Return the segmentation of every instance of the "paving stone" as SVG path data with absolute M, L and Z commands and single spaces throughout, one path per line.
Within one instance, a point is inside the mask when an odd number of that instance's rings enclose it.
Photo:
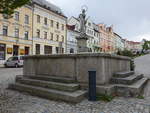
M 81 103 L 75 104 L 71 104 L 59 101 L 53 101 L 40 98 L 31 96 L 27 94 L 24 94 L 9 90 L 7 90 L 8 94 L 7 96 L 8 98 L 6 99 L 7 101 L 3 108 L 6 108 L 8 111 L 8 113 L 150 113 L 150 98 L 146 99 L 128 98 L 119 97 L 114 99 L 110 102 L 105 102 L 101 101 L 91 102 L 87 100 L 88 99 L 82 101 Z M 0 105 L 2 101 L 0 99 Z M 0 110 L 0 113 L 4 113 L 6 112 L 1 112 Z M 1 106 L 0 107 L 0 109 L 2 109 Z M 10 104 L 7 104 L 8 103 Z

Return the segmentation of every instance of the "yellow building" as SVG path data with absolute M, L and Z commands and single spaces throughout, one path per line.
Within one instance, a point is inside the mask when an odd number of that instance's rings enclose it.
M 45 54 L 60 53 L 64 53 L 66 49 L 66 41 L 67 31 L 66 29 L 67 17 L 64 16 L 60 9 L 56 6 L 44 0 L 33 0 L 34 13 L 33 16 L 33 54 Z
M 1 13 L 0 18 L 0 64 L 1 64 L 7 59 L 12 56 L 17 55 L 26 55 L 31 54 L 32 48 L 32 7 L 26 5 L 16 10 L 12 18 L 8 19 L 5 19 L 5 18 Z
M 14 12 L 13 18 L 7 19 L 5 19 L 3 15 L 0 15 L 0 64 L 3 64 L 5 60 L 12 56 L 19 55 L 24 55 L 45 54 L 60 53 L 64 53 L 66 50 L 66 43 L 67 31 L 66 29 L 67 17 L 63 15 L 60 8 L 44 0 L 32 0 L 32 4 L 23 6 L 23 7 L 16 9 L 15 14 Z

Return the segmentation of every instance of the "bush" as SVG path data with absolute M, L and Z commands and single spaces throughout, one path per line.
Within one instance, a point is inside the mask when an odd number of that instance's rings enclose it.
M 131 52 L 133 51 L 127 50 L 120 51 L 120 49 L 117 53 L 117 55 L 128 56 L 129 57 L 133 57 L 135 55 Z

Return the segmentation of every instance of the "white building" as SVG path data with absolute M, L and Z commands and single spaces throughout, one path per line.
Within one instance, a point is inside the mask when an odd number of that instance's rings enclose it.
M 33 14 L 33 54 L 51 54 L 60 53 L 64 53 L 66 49 L 66 41 L 67 31 L 66 26 L 67 22 L 67 18 L 62 12 L 60 8 L 50 3 L 45 0 L 33 0 L 33 5 L 34 9 Z
M 114 42 L 115 48 L 115 52 L 117 52 L 119 50 L 123 51 L 125 49 L 125 45 L 124 41 L 121 36 L 116 33 L 114 33 L 115 38 Z
M 88 37 L 87 43 L 87 47 L 88 47 L 90 52 L 99 52 L 100 50 L 100 38 L 99 27 L 95 24 L 89 19 L 87 20 L 86 29 L 86 33 Z M 78 19 L 74 17 L 71 17 L 68 21 L 68 25 L 73 26 L 75 26 L 74 30 L 78 32 L 79 32 L 80 27 L 80 23 Z M 69 38 L 70 40 L 70 37 L 66 37 Z M 75 34 L 74 37 L 76 34 L 75 32 Z
M 77 42 L 76 37 L 80 36 L 79 35 L 79 32 L 75 30 L 75 25 L 70 26 L 72 25 L 67 25 L 67 53 L 77 53 Z

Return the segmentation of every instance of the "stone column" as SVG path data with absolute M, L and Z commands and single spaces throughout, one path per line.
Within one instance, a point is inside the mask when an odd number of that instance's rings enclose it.
M 87 38 L 84 38 L 79 37 L 75 38 L 77 39 L 77 53 L 84 52 L 88 52 L 87 43 Z

